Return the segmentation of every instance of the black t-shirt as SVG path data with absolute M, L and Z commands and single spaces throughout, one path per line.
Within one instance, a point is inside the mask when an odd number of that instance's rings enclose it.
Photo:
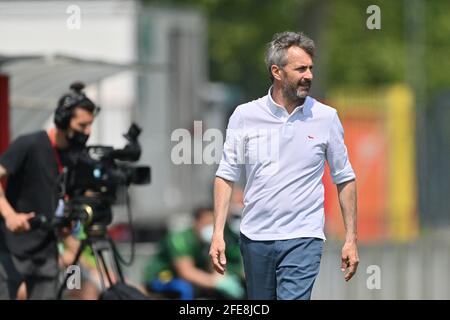
M 21 136 L 14 141 L 0 157 L 0 163 L 6 170 L 8 174 L 7 185 L 5 194 L 12 207 L 19 213 L 35 212 L 36 215 L 45 215 L 49 220 L 53 217 L 58 199 L 58 193 L 57 182 L 59 173 L 55 152 L 45 130 Z M 0 239 L 4 236 L 7 249 L 16 256 L 27 258 L 31 257 L 36 258 L 54 256 L 57 252 L 56 238 L 54 232 L 38 228 L 25 233 L 12 233 L 6 227 L 3 219 L 1 217 Z

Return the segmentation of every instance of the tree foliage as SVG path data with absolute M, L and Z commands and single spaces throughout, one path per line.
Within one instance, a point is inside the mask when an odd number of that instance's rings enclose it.
M 254 98 L 264 94 L 269 84 L 269 80 L 264 63 L 264 50 L 274 33 L 286 30 L 302 30 L 311 35 L 318 45 L 318 64 L 324 79 L 320 79 L 323 90 L 337 86 L 375 86 L 407 81 L 409 74 L 419 78 L 423 74 L 423 83 L 429 93 L 450 87 L 450 59 L 446 58 L 450 50 L 450 1 L 445 0 L 421 1 L 423 8 L 423 24 L 418 28 L 425 28 L 423 37 L 424 55 L 413 61 L 411 50 L 415 35 L 412 26 L 408 24 L 405 10 L 412 1 L 402 0 L 315 0 L 252 0 L 171 0 L 167 1 L 147 0 L 149 4 L 181 7 L 198 8 L 204 12 L 208 21 L 208 42 L 210 79 L 236 85 L 242 89 L 246 98 Z M 366 26 L 366 21 L 369 16 L 366 12 L 367 7 L 374 4 L 381 8 L 381 30 L 369 30 Z

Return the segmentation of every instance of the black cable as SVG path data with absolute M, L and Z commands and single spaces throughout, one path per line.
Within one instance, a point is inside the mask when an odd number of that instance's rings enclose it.
M 131 253 L 129 261 L 126 261 L 119 252 L 114 242 L 112 242 L 112 246 L 115 254 L 116 254 L 117 258 L 123 265 L 127 266 L 131 266 L 134 261 L 135 255 L 135 237 L 132 219 L 132 211 L 131 209 L 129 193 L 127 188 L 124 188 L 125 192 L 126 205 L 128 217 L 128 221 L 129 229 L 131 236 Z

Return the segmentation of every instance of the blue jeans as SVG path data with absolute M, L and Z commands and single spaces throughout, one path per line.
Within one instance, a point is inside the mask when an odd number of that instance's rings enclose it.
M 252 300 L 310 300 L 312 289 L 319 270 L 324 240 L 317 238 L 300 238 L 284 240 L 264 241 L 255 241 L 248 238 L 241 234 L 240 239 L 240 247 L 243 258 L 248 294 L 248 298 Z

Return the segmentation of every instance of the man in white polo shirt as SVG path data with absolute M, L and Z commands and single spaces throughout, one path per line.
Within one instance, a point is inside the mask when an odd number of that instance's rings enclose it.
M 346 239 L 342 251 L 341 269 L 347 282 L 355 273 L 358 265 L 356 219 L 356 192 L 355 175 L 348 158 L 343 136 L 343 129 L 336 110 L 308 96 L 313 77 L 312 70 L 315 47 L 314 42 L 302 33 L 284 32 L 275 35 L 267 48 L 266 61 L 272 84 L 266 96 L 237 107 L 229 120 L 223 154 L 215 179 L 215 222 L 210 254 L 215 269 L 220 273 L 224 273 L 226 268 L 225 245 L 223 232 L 234 182 L 239 179 L 241 171 L 245 171 L 246 179 L 240 238 L 249 299 L 310 299 L 313 285 L 318 274 L 324 239 L 324 188 L 322 183 L 325 161 L 329 164 L 332 178 L 337 187 L 346 233 Z

